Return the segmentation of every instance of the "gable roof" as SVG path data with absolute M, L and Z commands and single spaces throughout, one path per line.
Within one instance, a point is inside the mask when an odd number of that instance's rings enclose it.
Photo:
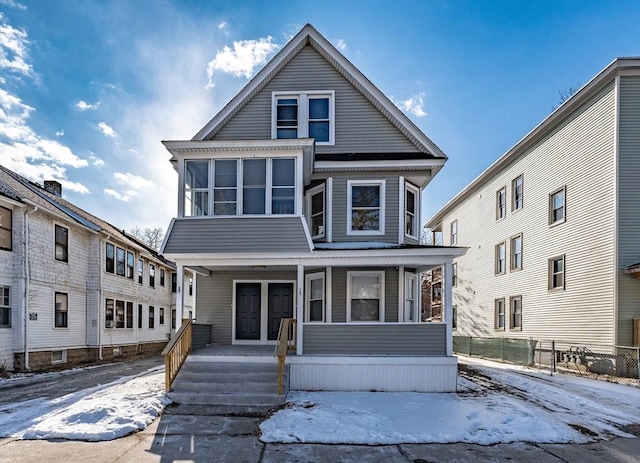
M 427 153 L 436 158 L 447 159 L 446 155 L 400 110 L 350 62 L 311 25 L 307 23 L 298 34 L 289 41 L 263 69 L 257 73 L 245 87 L 208 123 L 193 137 L 193 141 L 211 140 L 222 127 L 232 118 L 286 66 L 305 46 L 309 45 L 323 57 L 402 133 L 422 152 Z

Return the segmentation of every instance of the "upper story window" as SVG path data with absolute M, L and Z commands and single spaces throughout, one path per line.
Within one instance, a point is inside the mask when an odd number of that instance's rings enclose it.
M 165 270 L 161 268 L 160 271 L 160 286 L 165 286 Z
M 506 244 L 507 243 L 503 242 L 496 245 L 495 252 L 495 274 L 504 274 L 506 271 Z
M 105 248 L 105 271 L 109 273 L 115 273 L 115 246 L 110 243 L 106 243 Z
M 137 266 L 138 279 L 138 283 L 141 284 L 143 283 L 143 260 L 139 258 Z
M 11 320 L 10 287 L 4 286 L 0 286 L 0 328 L 11 328 Z
M 512 237 L 511 240 L 511 270 L 522 270 L 522 234 Z
M 453 263 L 452 266 L 452 273 L 451 275 L 452 287 L 457 287 L 457 263 Z
M 514 211 L 523 208 L 523 177 L 524 176 L 520 175 L 512 181 L 512 210 Z
M 418 239 L 419 206 L 419 189 L 409 183 L 405 183 L 405 235 L 412 238 Z
M 309 220 L 309 223 L 312 239 L 317 239 L 325 237 L 325 229 L 326 225 L 325 220 L 325 185 L 323 184 L 309 190 L 308 195 L 307 208 Z
M 134 275 L 134 262 L 135 258 L 134 254 L 128 251 L 127 252 L 127 266 L 126 277 L 130 279 L 133 279 Z
M 565 256 L 563 255 L 552 258 L 549 261 L 549 289 L 565 289 Z
M 277 139 L 314 138 L 317 144 L 334 144 L 335 119 L 334 114 L 334 91 L 309 91 L 307 92 L 273 92 L 272 97 L 272 138 Z
M 68 229 L 58 225 L 55 225 L 55 259 L 59 261 L 68 262 Z
M 126 268 L 126 252 L 124 249 L 117 247 L 116 250 L 116 274 L 120 276 L 125 276 Z
M 354 235 L 359 234 L 366 235 L 377 235 L 384 234 L 384 226 L 385 184 L 384 180 L 376 181 L 354 180 L 348 182 L 348 204 L 347 235 Z
M 215 215 L 219 216 L 295 214 L 296 208 L 295 196 L 296 190 L 296 158 L 261 158 L 185 161 L 184 210 L 184 216 L 202 216 Z
M 151 287 L 155 287 L 155 265 L 153 264 L 149 264 L 149 286 Z
M 457 245 L 458 241 L 457 239 L 458 233 L 458 225 L 457 220 L 453 220 L 455 221 L 451 222 L 450 228 L 450 242 L 452 246 Z
M 176 293 L 177 291 L 177 274 L 176 272 L 172 272 L 171 277 L 171 289 L 172 293 Z
M 497 191 L 496 196 L 496 220 L 500 220 L 506 216 L 506 186 Z
M 4 207 L 0 207 L 0 249 L 11 251 L 12 249 L 12 210 Z
M 549 223 L 550 225 L 563 222 L 565 221 L 565 186 L 559 190 L 549 195 Z

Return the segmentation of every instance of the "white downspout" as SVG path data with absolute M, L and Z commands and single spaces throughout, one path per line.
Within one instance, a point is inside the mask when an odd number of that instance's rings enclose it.
M 29 262 L 29 227 L 28 214 L 38 211 L 39 207 L 34 203 L 29 203 L 35 208 L 25 212 L 25 221 L 23 229 L 24 237 L 23 235 L 24 251 L 24 277 L 25 283 L 23 304 L 24 308 L 23 312 L 24 322 L 24 337 L 23 341 L 24 347 L 24 369 L 29 370 L 28 336 L 28 324 L 29 316 L 28 312 L 29 306 L 28 302 L 29 298 L 30 267 Z

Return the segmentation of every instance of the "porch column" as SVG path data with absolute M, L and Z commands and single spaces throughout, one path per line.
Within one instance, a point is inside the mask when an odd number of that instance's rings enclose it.
M 182 321 L 183 316 L 184 298 L 184 266 L 177 264 L 176 287 L 176 331 L 180 328 Z
M 303 328 L 302 324 L 304 319 L 304 269 L 303 265 L 297 265 L 297 286 L 296 309 L 297 328 L 296 335 L 296 355 L 303 355 L 302 343 L 303 341 Z
M 443 313 L 446 326 L 446 356 L 453 356 L 452 321 L 453 316 L 452 301 L 452 262 L 448 262 L 443 265 L 443 288 L 442 297 L 444 301 Z

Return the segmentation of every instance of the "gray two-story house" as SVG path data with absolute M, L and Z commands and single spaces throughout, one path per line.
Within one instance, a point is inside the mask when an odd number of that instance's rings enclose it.
M 306 26 L 190 141 L 164 141 L 179 177 L 178 216 L 171 221 L 161 252 L 181 268 L 196 269 L 197 294 L 195 304 L 199 323 L 211 323 L 213 343 L 233 345 L 275 343 L 281 318 L 296 318 L 296 355 L 289 358 L 291 388 L 305 390 L 390 390 L 455 391 L 457 360 L 452 354 L 451 286 L 444 286 L 445 314 L 442 322 L 428 322 L 420 310 L 419 274 L 441 265 L 449 276 L 453 259 L 465 253 L 461 248 L 420 245 L 422 191 L 447 160 L 443 152 L 337 50 L 310 25 Z M 177 297 L 178 319 L 181 313 L 181 297 Z

